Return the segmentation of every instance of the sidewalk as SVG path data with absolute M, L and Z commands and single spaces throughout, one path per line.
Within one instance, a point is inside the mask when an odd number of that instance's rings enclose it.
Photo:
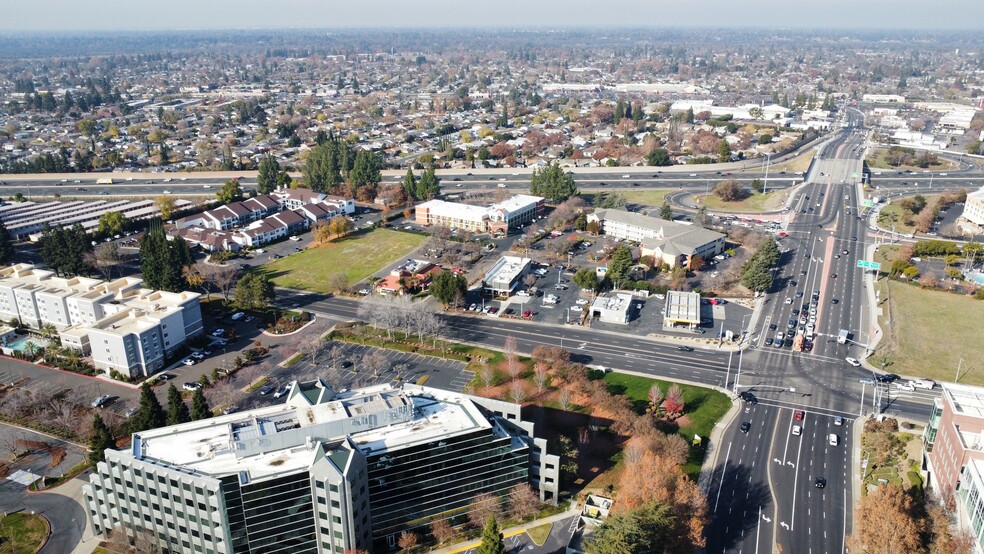
M 524 533 L 528 529 L 534 528 L 549 523 L 553 523 L 571 517 L 580 513 L 575 502 L 571 508 L 564 512 L 552 516 L 502 530 L 503 539 Z M 431 554 L 454 554 L 477 548 L 481 543 L 480 539 L 460 543 L 439 549 L 431 550 Z

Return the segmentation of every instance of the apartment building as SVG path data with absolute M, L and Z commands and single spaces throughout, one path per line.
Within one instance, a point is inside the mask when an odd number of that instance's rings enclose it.
M 54 325 L 64 346 L 92 355 L 95 367 L 109 372 L 115 370 L 131 377 L 151 374 L 161 369 L 165 358 L 170 356 L 190 338 L 202 334 L 204 330 L 198 294 L 193 292 L 172 293 L 141 288 L 141 279 L 123 278 L 107 282 L 82 277 L 72 278 L 57 278 L 52 271 L 36 268 L 29 263 L 0 268 L 0 319 L 17 319 L 29 327 L 38 328 L 48 324 Z
M 221 206 L 198 214 L 180 219 L 176 222 L 176 228 L 181 229 L 188 227 L 200 227 L 221 230 L 230 230 L 237 227 L 248 225 L 280 210 L 280 205 L 275 198 L 269 195 L 260 195 L 255 197 Z
M 724 251 L 725 245 L 725 235 L 693 225 L 675 222 L 617 209 L 600 209 L 588 215 L 588 222 L 598 222 L 606 236 L 640 243 L 642 256 L 653 256 L 656 261 L 665 263 L 672 267 L 681 266 L 689 267 L 690 261 L 697 255 L 706 260 Z
M 97 535 L 118 528 L 156 538 L 167 549 L 186 552 L 340 553 L 358 548 L 378 552 L 394 550 L 401 531 L 425 532 L 439 518 L 459 526 L 467 517 L 467 506 L 476 495 L 489 492 L 502 496 L 518 483 L 530 482 L 546 501 L 556 501 L 560 458 L 546 454 L 546 441 L 533 435 L 533 424 L 521 420 L 519 405 L 409 384 L 395 387 L 388 384 L 337 392 L 321 381 L 293 385 L 284 404 L 133 434 L 131 448 L 121 451 L 109 450 L 83 489 L 87 514 Z
M 422 225 L 432 225 L 466 230 L 476 232 L 507 233 L 510 228 L 518 228 L 536 219 L 543 211 L 545 198 L 527 195 L 516 195 L 506 200 L 489 206 L 479 206 L 439 200 L 431 200 L 417 205 L 415 209 L 415 220 Z
M 354 199 L 328 195 L 305 188 L 278 188 L 270 194 L 281 206 L 285 210 L 295 210 L 304 206 L 315 204 L 321 204 L 333 210 L 346 214 L 355 214 L 355 204 Z

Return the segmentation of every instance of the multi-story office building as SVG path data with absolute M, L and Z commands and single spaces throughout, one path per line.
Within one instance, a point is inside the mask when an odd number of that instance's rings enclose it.
M 724 251 L 726 235 L 692 225 L 675 222 L 617 209 L 600 209 L 588 215 L 588 222 L 599 222 L 606 236 L 640 243 L 642 256 L 652 256 L 659 262 L 665 263 L 672 267 L 679 266 L 688 266 L 695 255 L 707 259 Z
M 972 225 L 974 229 L 979 229 L 984 228 L 984 186 L 976 191 L 969 193 L 965 201 L 961 218 L 965 220 Z
M 338 553 L 357 548 L 383 552 L 394 548 L 401 531 L 427 532 L 434 520 L 446 519 L 456 524 L 467 516 L 467 507 L 476 495 L 488 492 L 504 496 L 517 483 L 530 482 L 545 501 L 556 501 L 559 473 L 559 457 L 546 454 L 546 440 L 533 437 L 533 424 L 521 420 L 519 405 L 407 384 L 398 389 L 386 384 L 338 393 L 322 382 L 294 384 L 284 404 L 134 434 L 130 450 L 108 452 L 83 490 L 88 513 L 98 535 L 118 528 L 155 537 L 162 545 L 181 552 L 224 553 L 255 552 L 302 554 L 319 552 Z
M 934 400 L 934 406 L 924 436 L 923 468 L 926 475 L 927 486 L 943 499 L 952 498 L 958 509 L 958 525 L 972 533 L 975 538 L 975 552 L 984 554 L 984 537 L 981 532 L 984 521 L 984 481 L 981 476 L 984 472 L 984 387 L 953 384 L 942 384 L 943 393 Z
M 151 374 L 163 368 L 165 358 L 171 355 L 189 339 L 204 332 L 198 293 L 191 292 L 174 293 L 140 288 L 141 279 L 123 278 L 107 282 L 82 277 L 68 278 L 56 277 L 52 271 L 36 268 L 28 263 L 0 269 L 0 319 L 17 319 L 27 326 L 37 328 L 50 324 L 58 330 L 63 345 L 92 355 L 95 367 L 109 372 L 114 370 L 131 377 Z

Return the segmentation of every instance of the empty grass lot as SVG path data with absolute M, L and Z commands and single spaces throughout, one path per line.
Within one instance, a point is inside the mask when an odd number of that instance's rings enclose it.
M 905 165 L 897 166 L 893 164 L 889 164 L 885 159 L 887 153 L 887 149 L 878 149 L 868 156 L 865 161 L 870 168 L 875 169 L 899 170 L 904 171 L 909 170 L 917 172 L 921 172 L 925 169 L 931 171 L 945 171 L 951 169 L 956 169 L 956 164 L 943 158 L 939 158 L 939 163 L 926 168 L 922 168 L 915 165 Z
M 785 171 L 788 173 L 806 172 L 810 165 L 814 156 L 814 151 L 811 149 L 804 152 L 795 158 L 781 163 L 772 163 L 769 168 L 770 176 L 781 177 L 787 177 L 790 175 L 781 175 L 780 171 Z M 764 171 L 766 164 L 764 159 L 762 166 L 748 170 L 757 172 Z
M 277 286 L 321 292 L 330 292 L 327 287 L 328 277 L 336 272 L 345 274 L 350 286 L 370 276 L 392 262 L 401 259 L 418 247 L 425 240 L 425 236 L 386 229 L 376 229 L 367 233 L 352 235 L 323 245 L 310 248 L 263 265 L 258 271 L 265 272 Z
M 882 312 L 878 320 L 886 336 L 868 362 L 880 368 L 884 358 L 886 371 L 898 374 L 952 382 L 961 357 L 963 361 L 959 383 L 984 386 L 984 364 L 980 358 L 981 329 L 984 324 L 984 302 L 964 295 L 923 289 L 917 286 L 893 281 L 888 292 L 885 278 L 879 281 L 881 298 L 889 297 L 889 301 L 881 304 Z M 887 324 L 890 313 L 891 325 Z
M 646 190 L 632 189 L 615 189 L 624 196 L 629 204 L 636 204 L 644 206 L 657 207 L 662 206 L 665 201 L 665 196 L 680 189 L 650 189 Z

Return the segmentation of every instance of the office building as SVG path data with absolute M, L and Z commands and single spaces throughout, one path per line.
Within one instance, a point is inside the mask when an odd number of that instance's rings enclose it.
M 445 519 L 455 526 L 465 521 L 469 503 L 480 493 L 504 495 L 518 483 L 529 482 L 545 501 L 556 501 L 559 473 L 559 457 L 546 454 L 546 441 L 533 436 L 533 424 L 522 420 L 516 404 L 408 384 L 395 388 L 387 384 L 337 393 L 322 381 L 293 385 L 284 404 L 133 434 L 131 448 L 123 451 L 109 450 L 83 488 L 86 510 L 97 535 L 120 528 L 149 535 L 171 550 L 209 554 L 251 552 L 302 554 L 343 552 L 357 548 L 380 552 L 393 550 L 402 531 L 428 532 L 433 521 Z
M 984 387 L 944 383 L 942 394 L 934 400 L 933 410 L 924 434 L 923 468 L 926 485 L 940 498 L 947 499 L 952 497 L 957 508 L 959 527 L 972 533 L 975 538 L 975 552 L 984 552 L 984 538 L 981 533 L 984 520 L 984 478 Z
M 657 263 L 665 263 L 671 267 L 682 266 L 689 267 L 690 261 L 697 255 L 706 260 L 724 251 L 726 235 L 692 225 L 665 220 L 619 209 L 600 209 L 588 215 L 588 222 L 598 222 L 606 236 L 640 243 L 642 256 L 652 256 Z
M 496 263 L 485 275 L 482 282 L 483 291 L 494 296 L 510 296 L 520 283 L 523 276 L 529 272 L 532 263 L 532 259 L 513 256 L 503 256 Z
M 970 224 L 970 229 L 976 232 L 984 227 L 984 186 L 980 189 L 968 194 L 960 218 Z

